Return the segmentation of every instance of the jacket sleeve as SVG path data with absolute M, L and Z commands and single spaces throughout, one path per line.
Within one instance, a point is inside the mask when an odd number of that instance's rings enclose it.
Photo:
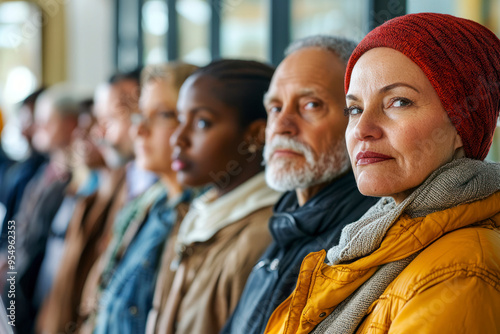
M 267 227 L 267 219 L 262 221 L 250 222 L 244 232 L 239 235 L 233 250 L 227 254 L 226 261 L 226 265 L 221 275 L 219 290 L 220 297 L 218 301 L 225 314 L 221 315 L 220 320 L 225 323 L 236 307 L 243 291 L 247 280 L 253 268 L 271 241 L 271 237 Z
M 417 294 L 409 300 L 399 313 L 395 317 L 389 329 L 389 333 L 434 333 L 438 334 L 447 333 L 500 333 L 500 318 L 497 313 L 500 308 L 500 286 L 497 278 L 492 280 L 490 275 L 485 275 L 480 272 L 467 272 L 462 275 L 441 282 Z

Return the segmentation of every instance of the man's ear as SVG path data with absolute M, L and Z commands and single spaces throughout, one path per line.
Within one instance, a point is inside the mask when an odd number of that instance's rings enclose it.
M 267 124 L 266 120 L 260 119 L 258 119 L 251 123 L 248 127 L 246 131 L 245 138 L 246 142 L 250 145 L 251 144 L 257 145 L 259 149 L 263 147 L 265 143 L 265 136 L 266 124 Z

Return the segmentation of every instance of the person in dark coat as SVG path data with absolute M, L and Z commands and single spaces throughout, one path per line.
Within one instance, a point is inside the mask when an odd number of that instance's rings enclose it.
M 277 68 L 264 101 L 268 114 L 264 155 L 266 163 L 266 181 L 274 189 L 286 192 L 275 206 L 269 225 L 273 241 L 254 268 L 246 284 L 244 292 L 234 313 L 224 328 L 223 333 L 263 333 L 268 320 L 275 308 L 288 297 L 295 287 L 300 266 L 305 256 L 311 252 L 329 248 L 338 243 L 342 228 L 347 224 L 358 219 L 376 202 L 375 198 L 364 197 L 359 192 L 351 169 L 344 136 L 348 120 L 343 113 L 345 102 L 343 79 L 348 59 L 356 44 L 346 39 L 327 36 L 313 36 L 298 41 L 289 46 L 285 60 Z
M 3 227 L 7 226 L 8 221 L 12 219 L 17 212 L 25 189 L 29 181 L 33 178 L 40 167 L 47 161 L 47 157 L 34 148 L 32 141 L 34 126 L 34 109 L 35 103 L 38 97 L 45 89 L 41 88 L 31 94 L 22 101 L 20 105 L 18 115 L 21 127 L 21 132 L 28 144 L 28 156 L 23 160 L 9 165 L 2 174 L 3 178 L 0 184 L 0 201 L 5 207 L 5 215 L 4 213 L 0 241 L 0 250 L 5 250 L 7 237 L 7 229 Z M 2 150 L 0 155 L 4 154 Z M 0 215 L 0 222 L 2 218 Z
M 18 212 L 14 217 L 16 234 L 15 253 L 15 267 L 9 264 L 8 271 L 17 271 L 15 300 L 16 306 L 16 328 L 18 333 L 31 333 L 35 311 L 32 303 L 36 279 L 45 253 L 46 244 L 52 222 L 64 198 L 66 188 L 71 179 L 70 146 L 73 131 L 76 127 L 80 110 L 80 102 L 84 97 L 72 87 L 62 84 L 50 88 L 41 94 L 35 104 L 35 130 L 33 136 L 33 144 L 37 150 L 49 155 L 49 161 L 41 166 L 34 177 L 27 186 L 20 204 Z M 0 260 L 6 262 L 5 255 Z
M 4 188 L 5 186 L 6 177 L 5 177 L 9 168 L 13 163 L 13 162 L 5 153 L 1 145 L 0 146 L 0 189 Z M 5 214 L 5 200 L 1 194 L 0 195 L 0 222 Z M 2 133 L 3 127 L 3 121 L 2 112 L 0 108 L 0 134 Z

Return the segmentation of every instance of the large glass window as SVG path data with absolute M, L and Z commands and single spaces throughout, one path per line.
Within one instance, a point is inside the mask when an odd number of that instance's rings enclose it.
M 498 124 L 497 122 L 497 127 L 496 131 L 494 135 L 493 142 L 492 146 L 486 159 L 491 161 L 500 162 L 500 121 Z
M 148 64 L 155 63 L 161 63 L 167 61 L 167 50 L 166 46 L 168 26 L 168 10 L 166 2 L 163 0 L 147 0 L 143 2 L 142 11 L 142 24 L 144 52 L 144 63 Z
M 485 24 L 497 34 L 497 36 L 500 36 L 500 0 L 492 0 L 490 1 L 485 1 L 485 3 L 483 11 L 486 15 L 485 20 Z
M 2 90 L 2 100 L 7 104 L 11 105 L 18 102 L 25 97 L 33 90 L 37 87 L 40 82 L 41 72 L 41 28 L 40 24 L 41 14 L 39 8 L 34 5 L 27 2 L 18 1 L 20 2 L 7 2 L 0 5 L 0 48 L 1 52 L 0 63 L 0 85 L 4 83 Z
M 40 9 L 36 5 L 23 1 L 13 1 L 0 4 L 0 101 L 4 122 L 9 120 L 2 133 L 4 148 L 13 158 L 20 158 L 25 153 L 27 146 L 21 135 L 18 126 L 10 116 L 15 112 L 17 103 L 21 101 L 41 84 L 41 40 L 42 14 Z
M 291 17 L 292 26 L 291 33 L 292 41 L 304 37 L 317 34 L 324 34 L 341 36 L 353 39 L 357 41 L 361 40 L 367 32 L 368 26 L 368 0 L 352 0 L 348 1 L 340 0 L 318 0 L 314 1 L 304 0 L 291 0 L 292 19 Z
M 142 56 L 139 51 L 141 44 L 141 37 L 139 29 L 139 17 L 138 10 L 140 10 L 139 3 L 135 0 L 118 0 L 118 22 L 117 47 L 118 49 L 117 66 L 119 70 L 124 71 L 131 70 L 137 67 L 143 60 L 143 59 L 138 58 Z
M 407 0 L 407 8 L 408 13 L 430 12 L 454 15 L 475 20 L 478 20 L 478 15 L 480 12 L 480 1 L 472 0 L 474 1 L 467 1 L 445 0 L 438 1 L 432 0 Z
M 211 59 L 211 53 L 209 47 L 209 37 L 212 8 L 207 0 L 177 0 L 176 9 L 178 16 L 179 38 L 179 57 L 184 61 L 198 65 L 206 65 Z
M 220 0 L 220 6 L 216 10 L 221 19 L 221 56 L 225 58 L 235 58 L 254 59 L 263 61 L 267 61 L 269 57 L 268 50 L 270 32 L 269 25 L 269 14 L 270 0 Z
M 407 0 L 408 13 L 429 12 L 448 14 L 465 18 L 478 22 L 488 27 L 498 35 L 500 35 L 500 0 L 461 0 L 463 1 L 447 0 L 438 1 L 432 0 Z

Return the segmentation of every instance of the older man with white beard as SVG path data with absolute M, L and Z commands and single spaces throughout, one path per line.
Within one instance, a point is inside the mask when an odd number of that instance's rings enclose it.
M 348 120 L 344 115 L 345 98 L 343 80 L 348 59 L 356 44 L 346 39 L 328 36 L 312 36 L 292 43 L 287 50 L 287 56 L 276 70 L 264 101 L 268 114 L 264 155 L 266 165 L 266 181 L 271 188 L 286 192 L 275 206 L 269 225 L 274 240 L 252 271 L 238 305 L 222 333 L 262 333 L 273 311 L 294 290 L 302 261 L 308 253 L 333 247 L 337 242 L 343 227 L 359 218 L 376 202 L 375 198 L 365 197 L 358 192 L 351 169 L 344 136 Z

